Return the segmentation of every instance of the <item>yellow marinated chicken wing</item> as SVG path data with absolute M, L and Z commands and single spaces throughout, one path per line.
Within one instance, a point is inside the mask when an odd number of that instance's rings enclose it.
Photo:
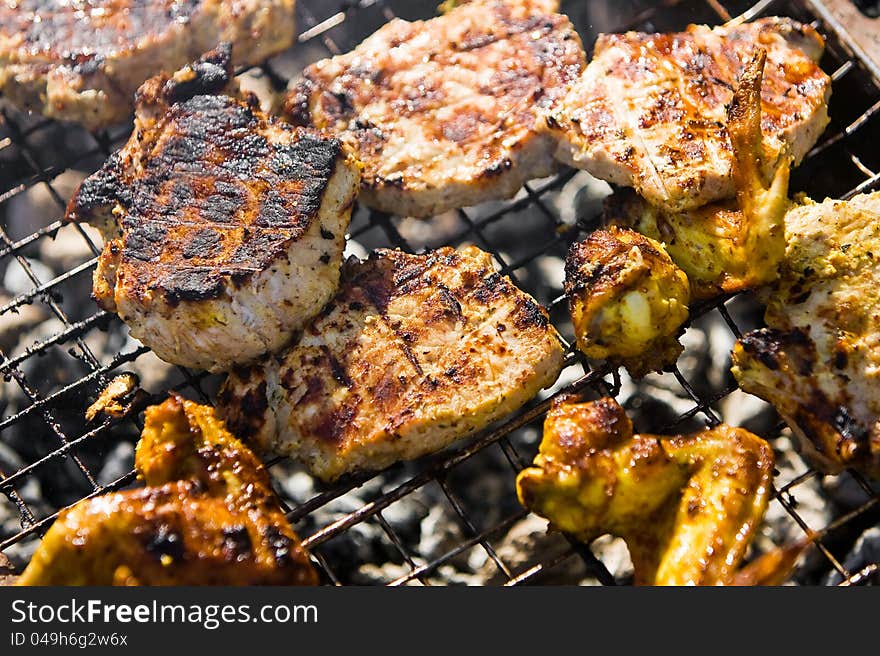
M 633 426 L 622 408 L 610 397 L 586 404 L 567 397 L 558 401 L 547 416 L 542 444 L 533 466 L 520 473 L 516 485 L 521 504 L 550 521 L 550 525 L 587 543 L 606 533 L 625 539 L 635 568 L 636 585 L 698 585 L 731 584 L 745 581 L 776 582 L 794 564 L 791 556 L 767 560 L 755 571 L 740 577 L 738 568 L 766 510 L 771 492 L 774 458 L 770 445 L 746 430 L 723 425 L 688 436 L 633 435 Z
M 199 585 L 316 584 L 318 578 L 270 485 L 268 474 L 255 455 L 227 431 L 213 409 L 173 396 L 160 405 L 147 408 L 144 430 L 136 452 L 136 467 L 147 488 L 102 495 L 78 503 L 58 516 L 17 585 Z

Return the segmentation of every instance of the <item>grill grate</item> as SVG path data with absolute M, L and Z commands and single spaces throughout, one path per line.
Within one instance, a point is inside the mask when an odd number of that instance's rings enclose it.
M 14 530 L 0 528 L 0 550 L 23 562 L 61 509 L 75 501 L 128 486 L 136 480 L 133 472 L 108 478 L 99 468 L 116 444 L 135 441 L 141 427 L 135 418 L 86 426 L 81 416 L 85 407 L 118 371 L 141 371 L 152 356 L 142 345 L 126 340 L 122 322 L 85 300 L 99 250 L 84 227 L 61 224 L 71 175 L 83 177 L 126 140 L 127 131 L 105 132 L 93 137 L 80 130 L 3 109 L 0 126 L 0 275 L 24 276 L 26 290 L 0 303 L 0 326 L 33 307 L 45 315 L 41 333 L 30 346 L 11 355 L 0 349 L 0 366 L 7 392 L 0 389 L 0 447 L 14 439 L 31 445 L 22 450 L 30 460 L 0 474 L 0 503 L 11 503 L 21 527 Z M 454 449 L 418 462 L 397 465 L 386 472 L 352 477 L 334 486 L 308 490 L 306 497 L 282 482 L 299 471 L 287 459 L 268 463 L 292 509 L 289 516 L 329 584 L 357 583 L 351 572 L 362 564 L 398 563 L 396 574 L 379 577 L 388 585 L 456 583 L 449 566 L 464 558 L 496 568 L 492 581 L 514 586 L 544 580 L 568 560 L 579 559 L 587 576 L 603 584 L 620 583 L 589 547 L 570 540 L 566 548 L 525 563 L 507 563 L 500 553 L 497 541 L 528 514 L 516 504 L 513 483 L 516 473 L 530 461 L 552 395 L 577 391 L 616 395 L 633 383 L 618 371 L 594 369 L 568 344 L 567 367 L 558 386 L 512 418 Z M 668 0 L 664 2 L 562 3 L 590 47 L 598 31 L 681 29 L 687 22 L 721 23 L 735 16 L 787 15 L 812 23 L 829 37 L 823 68 L 833 75 L 832 125 L 793 176 L 793 191 L 804 190 L 813 197 L 847 197 L 879 186 L 880 160 L 871 145 L 880 134 L 880 89 L 865 64 L 854 57 L 847 43 L 824 26 L 811 1 Z M 350 238 L 366 248 L 392 245 L 411 252 L 447 244 L 474 243 L 493 255 L 502 271 L 550 308 L 554 323 L 570 338 L 571 332 L 556 273 L 569 245 L 599 225 L 597 206 L 603 192 L 585 173 L 567 170 L 552 178 L 527 185 L 515 199 L 451 213 L 424 223 L 359 209 L 350 227 Z M 351 0 L 334 3 L 299 0 L 299 44 L 280 57 L 242 74 L 277 91 L 308 62 L 349 49 L 394 15 L 420 19 L 430 15 L 438 1 Z M 880 496 L 860 474 L 847 471 L 860 497 L 826 526 L 810 526 L 798 509 L 796 494 L 804 484 L 823 480 L 815 471 L 804 471 L 786 482 L 777 479 L 773 497 L 795 529 L 794 536 L 817 530 L 821 570 L 838 574 L 844 585 L 868 583 L 877 578 L 880 562 L 850 572 L 840 560 L 862 530 L 878 523 Z M 689 378 L 686 366 L 656 377 L 668 388 L 674 384 L 689 406 L 671 416 L 640 420 L 639 429 L 663 432 L 717 424 L 723 419 L 723 401 L 737 389 L 730 376 L 714 386 Z M 440 506 L 457 522 L 444 544 L 426 554 L 394 518 L 400 503 L 421 504 L 428 515 Z M 718 321 L 731 338 L 760 320 L 760 308 L 745 295 L 697 308 L 693 321 Z M 77 230 L 86 255 L 54 278 L 39 263 L 61 230 Z M 209 403 L 217 378 L 176 367 L 171 379 L 150 397 L 156 403 L 172 388 Z M 36 229 L 23 230 L 17 221 L 17 200 L 29 194 L 42 198 Z M 462 481 L 491 477 L 499 488 L 483 505 L 461 492 Z M 556 201 L 573 185 L 588 188 L 580 210 L 566 213 Z M 46 491 L 39 508 L 25 500 L 27 484 L 36 479 Z M 353 557 L 351 547 L 368 535 L 373 551 Z M 778 423 L 765 437 L 776 440 L 784 426 Z M 41 370 L 41 362 L 53 362 L 51 372 Z M 10 388 L 20 400 L 12 404 Z

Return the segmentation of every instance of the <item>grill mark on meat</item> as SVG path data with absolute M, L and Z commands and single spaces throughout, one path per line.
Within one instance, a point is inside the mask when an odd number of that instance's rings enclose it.
M 783 362 L 789 362 L 797 366 L 797 373 L 802 376 L 811 376 L 813 371 L 813 364 L 816 360 L 816 347 L 809 335 L 801 329 L 787 331 L 765 328 L 749 332 L 740 339 L 740 343 L 744 349 L 772 371 L 778 371 L 781 367 Z
M 346 263 L 338 296 L 305 328 L 303 339 L 266 367 L 276 367 L 282 391 L 279 403 L 288 404 L 277 416 L 290 424 L 274 426 L 281 433 L 288 431 L 305 461 L 318 470 L 315 459 L 345 459 L 349 450 L 373 452 L 374 442 L 412 440 L 413 424 L 435 421 L 437 431 L 451 432 L 449 440 L 455 439 L 455 424 L 463 436 L 480 423 L 451 399 L 459 394 L 487 414 L 530 385 L 529 366 L 542 370 L 548 360 L 561 363 L 561 350 L 545 316 L 538 305 L 522 299 L 527 296 L 493 270 L 490 255 L 471 248 L 460 253 L 445 248 L 427 255 L 409 255 L 400 251 L 380 250 L 364 262 L 350 260 Z M 235 373 L 225 385 L 221 405 L 231 417 L 240 411 L 237 396 L 248 393 L 254 386 L 251 372 Z M 518 359 L 510 343 L 518 343 L 530 365 L 518 362 L 513 366 L 517 373 L 495 370 L 499 363 Z M 258 437 L 265 447 L 271 446 L 275 436 L 268 430 Z M 459 333 L 467 346 L 449 346 L 444 342 Z M 435 408 L 460 414 L 431 420 Z M 533 348 L 543 355 L 526 355 Z M 492 399 L 472 398 L 488 394 Z M 507 391 L 494 391 L 499 385 Z
M 345 387 L 351 389 L 353 386 L 353 382 L 349 377 L 344 367 L 334 355 L 332 354 L 327 346 L 322 346 L 321 349 L 330 366 L 335 380 Z
M 352 393 L 341 406 L 331 412 L 320 415 L 314 424 L 313 429 L 318 438 L 330 444 L 339 444 L 345 439 L 348 432 L 353 427 L 351 423 L 361 403 L 361 396 Z
M 231 60 L 232 52 L 232 45 L 228 41 L 218 45 L 216 49 L 195 63 L 191 68 L 191 75 L 183 79 L 170 78 L 164 86 L 163 91 L 165 97 L 170 104 L 186 101 L 198 95 L 214 95 L 222 92 L 230 82 L 231 76 L 227 64 Z
M 787 145 L 798 162 L 808 151 L 827 122 L 827 97 L 830 92 L 830 78 L 816 65 L 824 42 L 813 29 L 787 19 L 766 18 L 750 23 L 729 27 L 688 26 L 685 32 L 673 34 L 628 33 L 599 36 L 591 65 L 562 102 L 552 106 L 545 124 L 550 134 L 562 141 L 557 156 L 565 162 L 583 168 L 615 184 L 633 186 L 652 203 L 673 211 L 690 209 L 735 195 L 731 173 L 733 154 L 723 119 L 735 87 L 753 50 L 759 46 L 768 51 L 768 63 L 762 86 L 762 127 L 765 137 L 764 173 L 769 175 L 769 169 Z M 792 39 L 795 30 L 802 36 Z
M 246 557 L 252 553 L 252 543 L 246 527 L 242 525 L 227 527 L 223 528 L 223 538 L 222 549 L 225 557 L 229 560 L 236 560 Z
M 316 218 L 326 187 L 343 152 L 339 140 L 322 138 L 269 119 L 258 119 L 251 107 L 227 96 L 197 96 L 171 106 L 142 175 L 134 180 L 123 180 L 116 159 L 85 182 L 71 204 L 70 219 L 87 220 L 107 210 L 113 201 L 127 200 L 125 217 L 120 221 L 124 237 L 123 261 L 139 260 L 132 279 L 137 288 L 161 290 L 170 304 L 220 297 L 227 276 L 240 282 L 265 269 L 302 236 Z M 271 144 L 259 131 L 270 127 L 290 133 L 295 143 Z M 190 267 L 183 263 L 197 258 L 200 266 Z
M 427 216 L 446 208 L 474 204 L 482 199 L 513 195 L 511 179 L 539 177 L 555 166 L 549 152 L 553 146 L 534 129 L 539 110 L 563 94 L 568 84 L 584 70 L 584 56 L 576 33 L 565 16 L 540 13 L 547 8 L 510 7 L 499 1 L 465 5 L 431 21 L 412 23 L 396 20 L 382 28 L 354 51 L 309 67 L 284 101 L 284 116 L 295 124 L 333 130 L 356 149 L 364 165 L 362 202 L 385 211 Z M 445 198 L 441 192 L 448 187 L 451 191 Z M 407 204 L 391 201 L 403 197 Z
M 0 22 L 10 34 L 20 33 L 30 54 L 40 53 L 49 58 L 61 60 L 69 60 L 87 72 L 98 64 L 102 58 L 134 47 L 140 39 L 160 32 L 175 24 L 186 24 L 204 0 L 161 0 L 157 2 L 139 2 L 131 0 L 116 5 L 125 5 L 124 10 L 107 11 L 102 19 L 85 11 L 77 11 L 73 3 L 57 0 L 23 0 L 14 8 L 5 3 L 0 9 Z M 107 4 L 93 1 L 88 4 L 98 5 Z
M 242 394 L 232 397 L 226 388 L 222 389 L 218 395 L 218 402 L 227 408 L 225 419 L 232 433 L 244 440 L 251 440 L 260 433 L 266 422 L 266 413 L 269 407 L 266 381 L 262 380 Z M 260 371 L 255 367 L 236 369 L 236 375 L 243 380 L 249 380 Z

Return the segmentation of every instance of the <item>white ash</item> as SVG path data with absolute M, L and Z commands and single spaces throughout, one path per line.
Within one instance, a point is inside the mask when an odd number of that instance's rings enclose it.
M 869 565 L 880 563 L 880 527 L 875 526 L 865 531 L 856 541 L 849 554 L 842 563 L 845 569 L 853 575 Z M 843 577 L 835 569 L 825 578 L 824 585 L 837 585 L 843 581 Z
M 18 343 L 21 336 L 46 319 L 47 314 L 42 305 L 34 304 L 26 304 L 0 315 L 0 349 L 5 353 L 10 352 Z M 0 293 L 0 306 L 4 305 L 11 301 L 13 297 Z
M 2 283 L 4 289 L 13 297 L 31 292 L 39 285 L 53 280 L 56 276 L 50 267 L 38 260 L 30 258 L 23 258 L 31 270 L 30 274 L 26 270 L 17 260 L 10 263 L 4 275 Z M 37 284 L 31 279 L 31 274 L 38 280 Z
M 96 478 L 98 484 L 103 486 L 111 483 L 131 472 L 134 466 L 134 458 L 135 450 L 134 445 L 128 442 L 120 442 L 112 447 L 106 455 L 106 459 Z
M 766 515 L 753 544 L 753 550 L 756 555 L 768 552 L 776 548 L 790 545 L 805 538 L 806 534 L 794 520 L 779 500 L 774 499 L 770 501 Z M 820 482 L 813 477 L 799 483 L 782 496 L 792 507 L 811 530 L 821 530 L 831 522 L 835 515 L 835 509 L 823 495 Z M 783 488 L 787 484 L 806 472 L 809 468 L 793 447 L 791 439 L 787 436 L 783 436 L 771 442 L 777 459 L 775 466 L 778 473 L 774 482 L 777 489 Z M 801 578 L 807 579 L 816 568 L 826 567 L 828 563 L 817 550 L 809 550 L 798 572 Z
M 824 478 L 822 483 L 823 489 L 844 511 L 854 510 L 869 501 L 868 493 L 856 479 L 848 472 L 844 472 L 837 476 L 829 476 Z M 880 481 L 864 481 L 875 495 L 880 494 Z
M 548 256 L 543 258 L 539 258 L 536 264 L 539 271 L 541 280 L 552 290 L 557 290 L 560 294 L 563 288 L 565 275 L 564 271 L 565 263 L 561 257 L 552 256 Z
M 433 506 L 421 523 L 421 538 L 418 544 L 418 552 L 421 556 L 430 561 L 446 554 L 464 541 L 465 539 L 460 528 L 451 515 L 442 505 Z M 467 565 L 465 556 L 463 564 Z M 459 561 L 463 560 L 459 557 Z
M 579 171 L 558 191 L 547 195 L 551 206 L 558 217 L 567 225 L 573 225 L 585 217 L 595 217 L 602 213 L 604 199 L 611 193 L 611 187 L 605 182 L 595 178 L 585 171 Z
M 86 238 L 80 233 L 80 229 L 99 253 L 103 247 L 103 239 L 99 231 L 87 224 L 74 225 L 69 223 L 59 228 L 54 237 L 49 237 L 39 240 L 39 260 L 51 268 L 56 275 L 60 275 L 90 260 L 96 256 Z
M 34 185 L 10 199 L 6 207 L 7 224 L 6 229 L 13 241 L 23 238 L 54 221 L 61 218 L 65 210 L 64 205 L 85 177 L 85 173 L 71 169 L 60 174 L 51 181 L 52 188 L 58 193 L 61 203 L 54 197 L 47 184 L 42 183 Z
M 521 573 L 539 562 L 549 562 L 571 550 L 571 546 L 561 534 L 553 532 L 548 533 L 546 520 L 535 515 L 531 514 L 513 525 L 503 538 L 495 540 L 498 556 L 509 568 L 514 575 Z M 562 583 L 569 583 L 580 580 L 586 576 L 586 567 L 580 558 L 572 558 L 566 560 L 558 566 L 550 569 L 540 575 L 534 582 L 543 584 Z M 506 578 L 493 561 L 487 560 L 478 572 L 482 585 L 499 585 L 506 582 Z
M 141 355 L 132 363 L 125 365 L 125 368 L 137 374 L 140 381 L 140 387 L 149 393 L 160 394 L 168 390 L 170 381 L 174 378 L 177 371 L 175 367 L 158 358 L 153 352 L 149 351 Z M 123 353 L 133 351 L 140 343 L 134 343 L 120 349 Z
M 369 251 L 362 245 L 358 242 L 350 238 L 346 243 L 346 247 L 343 254 L 343 258 L 346 259 L 353 256 L 360 260 L 365 260 L 369 255 Z

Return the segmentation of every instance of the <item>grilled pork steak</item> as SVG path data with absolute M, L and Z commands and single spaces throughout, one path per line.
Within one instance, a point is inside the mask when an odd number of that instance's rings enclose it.
M 307 129 L 295 128 L 259 111 L 254 103 L 224 94 L 231 76 L 229 47 L 223 46 L 180 72 L 151 79 L 139 91 L 135 130 L 128 144 L 82 185 L 71 202 L 68 219 L 91 222 L 103 230 L 106 243 L 94 279 L 94 297 L 106 310 L 118 313 L 137 338 L 168 362 L 213 371 L 225 370 L 279 348 L 330 299 L 337 286 L 347 228 L 358 185 L 358 171 L 341 142 Z
M 284 103 L 285 114 L 295 124 L 329 129 L 353 147 L 365 165 L 361 202 L 393 214 L 427 217 L 447 210 L 514 195 L 527 180 L 552 174 L 556 167 L 552 154 L 556 143 L 535 130 L 539 112 L 561 96 L 582 71 L 586 61 L 579 38 L 566 17 L 548 12 L 548 2 L 478 0 L 459 7 L 438 18 L 417 22 L 393 20 L 349 53 L 311 65 Z
M 235 44 L 236 64 L 256 64 L 291 45 L 295 39 L 294 0 L 89 0 L 73 2 L 69 0 L 24 0 L 0 3 L 0 94 L 19 106 L 51 118 L 79 122 L 92 130 L 126 120 L 132 111 L 135 91 L 146 79 L 164 70 L 176 70 L 224 40 Z
M 410 459 L 436 451 L 518 409 L 557 379 L 563 363 L 563 349 L 544 309 L 493 269 L 490 255 L 472 246 L 456 251 L 448 247 L 425 255 L 409 255 L 399 251 L 379 250 L 367 260 L 346 263 L 338 296 L 303 331 L 302 339 L 284 353 L 252 368 L 234 370 L 220 394 L 220 408 L 231 429 L 264 449 L 295 456 L 305 462 L 316 476 L 329 481 L 348 471 L 381 469 L 399 460 Z
M 727 111 L 739 79 L 757 47 L 767 50 L 762 89 L 763 174 L 769 178 L 777 160 L 787 149 L 796 165 L 812 147 L 828 123 L 827 107 L 832 81 L 817 65 L 825 43 L 812 27 L 784 18 L 768 18 L 732 27 L 689 26 L 686 32 L 675 34 L 626 33 L 601 35 L 596 44 L 594 57 L 585 73 L 561 103 L 551 109 L 545 118 L 548 132 L 561 140 L 557 155 L 561 160 L 615 184 L 633 187 L 650 203 L 675 213 L 736 195 L 732 170 L 734 157 L 726 127 Z

